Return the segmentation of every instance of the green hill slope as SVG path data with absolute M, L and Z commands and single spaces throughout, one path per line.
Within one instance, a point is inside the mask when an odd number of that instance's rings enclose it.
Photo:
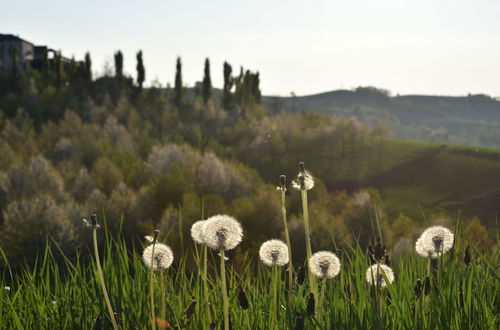
M 394 217 L 402 212 L 416 219 L 422 219 L 424 215 L 441 212 L 451 214 L 461 213 L 467 216 L 479 216 L 490 224 L 494 224 L 500 210 L 500 151 L 492 149 L 462 147 L 438 144 L 390 139 L 384 139 L 380 146 L 369 146 L 351 153 L 343 160 L 330 167 L 317 167 L 318 175 L 330 189 L 342 189 L 353 190 L 363 187 L 374 187 L 379 190 L 389 216 Z
M 387 91 L 379 90 L 371 87 L 361 88 L 354 90 L 340 90 L 307 96 L 295 97 L 264 97 L 264 104 L 273 111 L 283 111 L 292 112 L 308 110 L 331 115 L 351 116 L 366 124 L 372 125 L 378 122 L 384 122 L 390 127 L 392 136 L 398 138 L 476 146 L 500 147 L 500 101 L 485 95 L 471 95 L 463 97 L 425 96 L 420 95 L 390 96 Z

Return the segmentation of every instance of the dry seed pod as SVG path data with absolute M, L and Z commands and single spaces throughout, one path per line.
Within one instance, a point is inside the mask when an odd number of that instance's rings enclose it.
M 194 312 L 197 301 L 192 296 L 190 304 L 184 312 L 184 317 L 185 315 L 186 319 L 190 319 L 192 316 Z
M 307 304 L 307 314 L 311 316 L 315 314 L 315 298 L 313 293 L 310 293 L 309 296 Z
M 302 315 L 302 314 L 297 312 L 296 314 L 295 312 L 295 323 L 294 330 L 303 330 L 304 328 L 304 319 Z
M 468 246 L 467 245 L 464 255 L 464 262 L 467 266 L 470 265 L 471 261 L 470 247 Z
M 420 279 L 417 279 L 414 289 L 414 294 L 417 299 L 419 298 L 422 292 L 422 283 Z
M 249 308 L 249 303 L 245 293 L 241 285 L 237 288 L 239 289 L 238 295 L 238 299 L 239 305 L 241 309 L 245 310 Z

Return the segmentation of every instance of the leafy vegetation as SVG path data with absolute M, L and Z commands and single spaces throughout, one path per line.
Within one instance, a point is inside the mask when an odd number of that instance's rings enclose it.
M 275 112 L 285 111 L 294 112 L 307 110 L 329 115 L 346 116 L 353 116 L 361 122 L 372 126 L 382 122 L 391 128 L 391 136 L 402 139 L 428 141 L 474 146 L 493 147 L 500 148 L 500 101 L 485 95 L 470 95 L 462 97 L 430 96 L 417 95 L 391 96 L 388 91 L 369 87 L 359 87 L 353 90 L 339 90 L 313 95 L 297 97 L 292 92 L 292 97 L 268 97 L 264 98 L 264 104 Z

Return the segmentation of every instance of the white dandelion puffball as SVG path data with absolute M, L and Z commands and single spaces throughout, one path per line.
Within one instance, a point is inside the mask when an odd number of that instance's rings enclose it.
M 392 270 L 389 266 L 382 264 L 374 264 L 367 269 L 366 276 L 366 280 L 369 284 L 378 286 L 379 287 L 385 287 L 394 281 L 394 274 Z M 383 273 L 387 279 L 387 283 L 384 278 Z
M 172 250 L 167 245 L 160 243 L 155 243 L 157 244 L 152 244 L 146 247 L 143 252 L 143 261 L 148 268 L 152 268 L 153 270 L 164 269 L 170 267 L 172 263 L 174 258 Z M 153 245 L 154 247 L 154 257 L 153 254 Z
M 308 265 L 311 272 L 316 277 L 325 279 L 332 278 L 338 275 L 340 271 L 340 261 L 338 257 L 334 253 L 327 251 L 321 251 L 313 254 L 308 261 Z
M 314 180 L 310 172 L 306 171 L 305 172 L 304 174 L 300 173 L 292 182 L 292 186 L 294 189 L 301 190 L 301 187 L 300 178 L 303 174 L 304 178 L 304 182 L 305 188 L 307 190 L 311 190 L 314 186 Z
M 194 241 L 199 244 L 204 244 L 203 235 L 204 230 L 206 221 L 204 220 L 199 220 L 194 223 L 191 227 L 191 236 Z
M 280 240 L 274 239 L 266 241 L 262 244 L 259 250 L 259 256 L 261 260 L 265 265 L 270 267 L 275 266 L 284 266 L 289 262 L 289 258 L 288 249 L 286 244 Z
M 433 226 L 428 228 L 427 228 L 417 240 L 415 246 L 416 252 L 424 257 L 429 257 L 434 259 L 445 253 L 451 249 L 453 245 L 454 239 L 454 234 L 448 229 L 442 226 Z
M 226 215 L 215 215 L 206 220 L 205 227 L 203 234 L 203 240 L 205 244 L 212 249 L 217 250 L 229 250 L 233 249 L 242 241 L 243 231 L 239 222 L 233 217 Z

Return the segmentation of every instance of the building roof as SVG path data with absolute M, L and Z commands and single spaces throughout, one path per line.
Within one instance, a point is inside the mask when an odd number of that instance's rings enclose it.
M 0 41 L 23 41 L 22 39 L 14 35 L 10 34 L 0 34 Z

